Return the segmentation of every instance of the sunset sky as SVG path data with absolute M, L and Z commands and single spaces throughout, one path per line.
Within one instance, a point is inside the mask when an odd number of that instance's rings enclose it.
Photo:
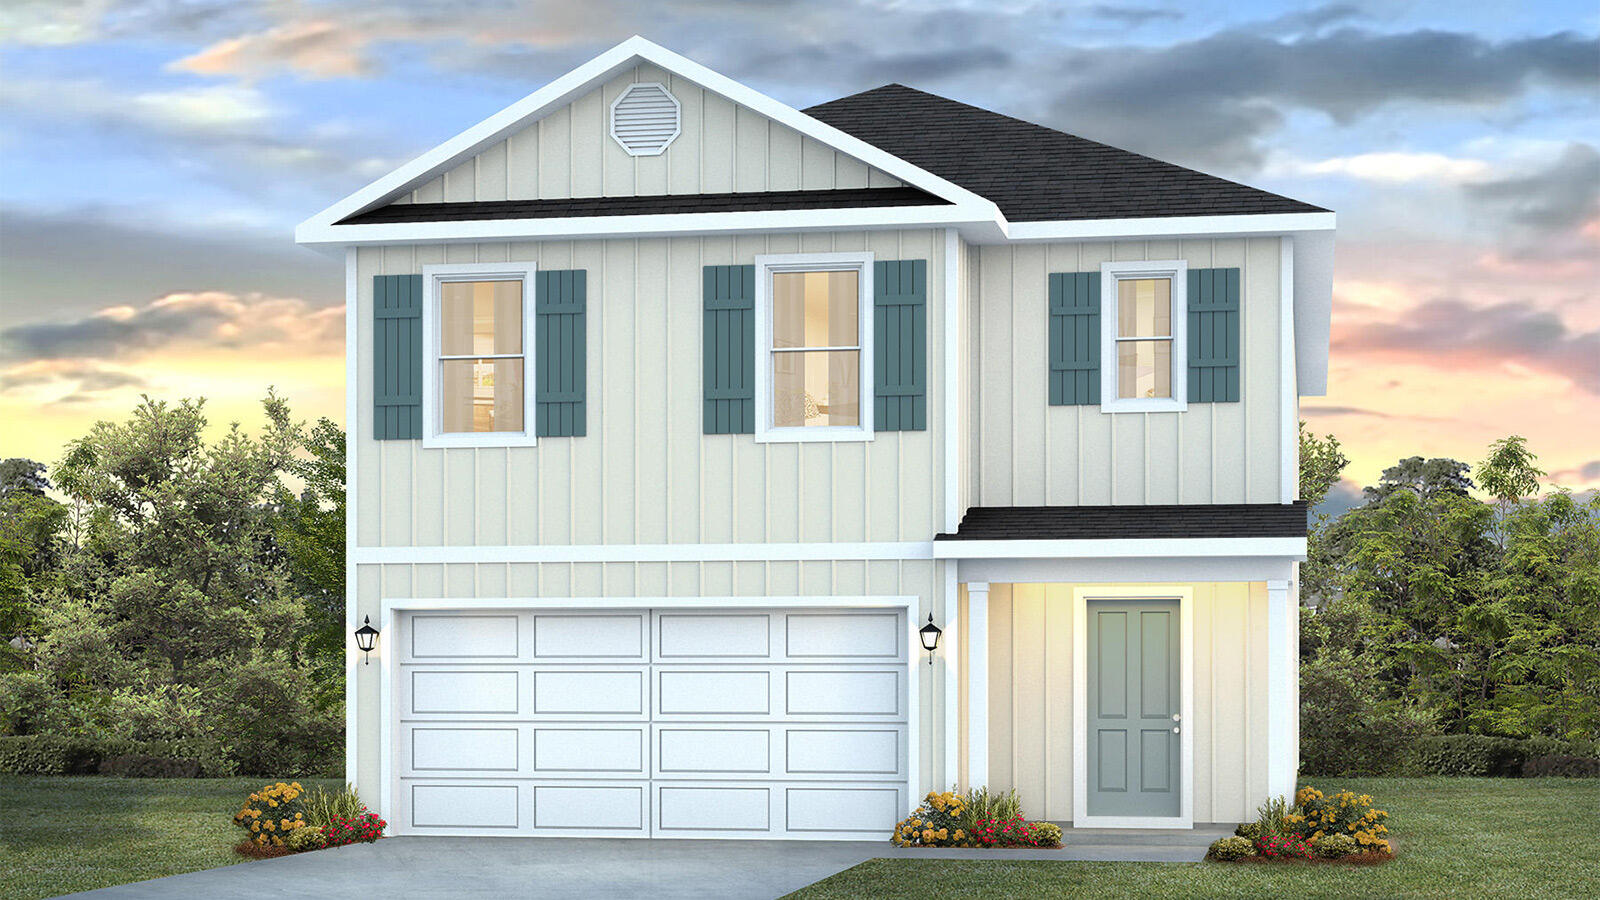
M 1580 490 L 1600 487 L 1600 21 L 1595 3 L 1512 0 L 1361 2 L 1300 7 L 1258 2 L 1028 2 L 1024 0 L 704 0 L 637 4 L 608 0 L 426 0 L 389 4 L 343 0 L 5 0 L 0 5 L 0 454 L 52 461 L 96 419 L 124 417 L 141 392 L 164 398 L 205 395 L 214 423 L 260 424 L 258 399 L 274 384 L 303 417 L 342 417 L 342 261 L 294 246 L 293 224 L 636 32 L 797 108 L 895 81 L 1334 208 L 1340 219 L 1329 396 L 1304 401 L 1304 418 L 1347 445 L 1351 489 L 1406 454 L 1480 460 L 1487 442 L 1511 432 L 1527 436 L 1555 483 Z

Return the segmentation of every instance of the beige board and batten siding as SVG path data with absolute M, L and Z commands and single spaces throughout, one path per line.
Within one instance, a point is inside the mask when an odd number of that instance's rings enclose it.
M 924 560 L 770 561 L 649 563 L 373 564 L 356 566 L 355 622 L 367 616 L 380 623 L 383 599 L 483 598 L 504 606 L 505 598 L 638 598 L 641 609 L 651 607 L 650 598 L 703 597 L 707 606 L 739 607 L 739 598 L 796 597 L 792 606 L 805 606 L 804 597 L 917 597 L 910 616 L 915 623 L 940 610 L 934 599 L 943 582 L 942 566 L 954 564 Z M 925 655 L 916 651 L 912 657 L 917 685 L 917 732 L 912 738 L 919 759 L 920 783 L 913 786 L 915 795 L 954 782 L 956 775 L 943 770 L 945 731 L 939 723 L 956 711 L 945 709 L 944 667 L 925 665 Z M 372 665 L 351 665 L 355 686 L 358 789 L 364 797 L 380 797 L 381 733 L 381 656 L 388 649 L 381 638 Z
M 940 529 L 943 506 L 943 386 L 938 352 L 930 352 L 927 431 L 879 432 L 871 442 L 757 443 L 752 435 L 703 435 L 703 266 L 752 263 L 756 254 L 871 250 L 879 260 L 928 260 L 928 347 L 942 347 L 944 239 L 937 230 L 370 247 L 357 250 L 357 426 L 354 430 L 358 472 L 356 546 L 520 545 L 926 541 Z M 509 261 L 536 261 L 541 268 L 587 270 L 587 436 L 540 439 L 536 447 L 424 449 L 420 441 L 372 440 L 372 276 L 419 273 L 429 264 Z
M 621 73 L 604 85 L 553 112 L 412 191 L 396 202 L 454 202 L 797 190 L 816 190 L 899 186 L 901 182 L 787 126 L 772 121 L 690 81 L 648 64 Z M 665 85 L 680 104 L 681 132 L 661 155 L 631 157 L 610 135 L 611 104 L 633 83 L 659 83 Z
M 1056 821 L 1073 818 L 1073 584 L 993 584 L 989 594 L 988 760 L 990 788 L 1017 790 L 1027 816 Z M 1194 730 L 1193 794 L 1193 822 L 1245 822 L 1267 795 L 1268 672 L 1267 587 L 1263 582 L 1193 583 L 1193 710 L 1185 726 Z M 961 759 L 966 759 L 966 728 L 962 722 Z M 960 607 L 964 625 L 967 612 L 964 590 Z
M 976 300 L 966 320 L 975 344 L 971 357 L 974 424 L 968 444 L 976 468 L 971 505 L 999 506 L 1136 504 L 1273 503 L 1280 502 L 1281 442 L 1284 427 L 1280 317 L 1286 314 L 1282 296 L 1280 238 L 1263 238 L 1007 244 L 978 246 L 971 289 Z M 1060 272 L 1098 272 L 1105 261 L 1183 259 L 1190 268 L 1236 267 L 1241 270 L 1241 399 L 1235 403 L 1190 403 L 1184 412 L 1105 414 L 1099 406 L 1049 406 L 1048 401 L 1048 274 Z

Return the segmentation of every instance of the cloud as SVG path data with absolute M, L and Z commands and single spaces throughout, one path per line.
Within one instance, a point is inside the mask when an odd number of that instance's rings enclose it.
M 259 32 L 217 41 L 194 54 L 171 63 L 168 69 L 207 75 L 256 75 L 281 67 L 310 78 L 349 78 L 372 76 L 380 69 L 367 53 L 373 37 L 329 19 L 288 22 Z
M 1513 301 L 1478 307 L 1455 299 L 1434 299 L 1407 310 L 1397 319 L 1335 324 L 1332 344 L 1336 354 L 1360 357 L 1380 356 L 1418 362 L 1449 371 L 1465 365 L 1491 366 L 1512 364 L 1567 379 L 1584 393 L 1600 395 L 1600 330 L 1579 331 L 1569 328 L 1558 314 Z
M 1600 216 L 1600 151 L 1587 143 L 1569 143 L 1557 159 L 1538 171 L 1466 185 L 1464 189 L 1470 198 L 1486 205 L 1504 209 L 1513 221 L 1538 230 L 1547 231 L 1571 229 Z
M 113 6 L 112 0 L 7 0 L 0 9 L 0 39 L 28 45 L 57 46 L 81 43 L 98 35 L 100 22 Z
M 1383 183 L 1434 182 L 1462 182 L 1483 178 L 1491 172 L 1491 166 L 1485 160 L 1450 156 L 1443 153 L 1386 151 L 1309 161 L 1301 161 L 1273 166 L 1274 174 L 1312 176 L 1341 175 L 1364 181 Z
M 1097 4 L 1090 7 L 1088 11 L 1093 16 L 1133 27 L 1139 26 L 1154 21 L 1178 21 L 1186 17 L 1182 11 L 1168 8 L 1141 6 L 1130 6 L 1107 4 Z
M 1559 470 L 1552 472 L 1550 476 L 1553 480 L 1578 479 L 1585 482 L 1594 481 L 1600 481 L 1600 459 L 1595 459 L 1573 467 Z
M 115 305 L 70 321 L 25 323 L 0 330 L 0 356 L 13 363 L 73 359 L 100 361 L 111 359 L 145 357 L 155 352 L 253 349 L 257 352 L 290 351 L 298 355 L 342 353 L 344 331 L 342 307 L 319 308 L 299 299 L 216 291 L 171 293 L 141 306 Z
M 258 89 L 241 85 L 211 85 L 160 91 L 130 91 L 97 79 L 73 79 L 69 80 L 9 78 L 0 83 L 0 107 L 55 118 L 77 118 L 183 136 L 202 135 L 255 136 L 280 113 L 276 106 Z

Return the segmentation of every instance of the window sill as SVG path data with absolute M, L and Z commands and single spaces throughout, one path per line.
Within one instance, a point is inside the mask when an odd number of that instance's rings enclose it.
M 1181 412 L 1186 411 L 1187 403 L 1176 399 L 1167 398 L 1163 399 L 1140 399 L 1111 401 L 1102 403 L 1101 408 L 1102 413 L 1109 414 L 1136 413 Z
M 758 432 L 755 436 L 756 443 L 797 443 L 820 442 L 866 442 L 874 440 L 874 432 L 860 428 L 849 428 L 829 427 L 801 428 L 776 428 Z
M 422 441 L 424 449 L 475 448 L 497 448 L 530 447 L 536 445 L 537 439 L 534 434 L 523 432 L 488 432 L 486 433 L 453 433 L 429 435 L 425 436 Z

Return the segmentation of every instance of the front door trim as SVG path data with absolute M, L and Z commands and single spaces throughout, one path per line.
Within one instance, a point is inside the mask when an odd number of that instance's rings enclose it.
M 1073 823 L 1074 827 L 1187 829 L 1193 827 L 1193 737 L 1194 733 L 1193 696 L 1193 591 L 1192 586 L 1169 584 L 1079 586 L 1073 589 Z M 1088 793 L 1087 602 L 1092 599 L 1137 599 L 1178 600 L 1180 616 L 1180 702 L 1182 727 L 1180 733 L 1180 814 L 1176 817 L 1098 816 L 1088 815 Z

